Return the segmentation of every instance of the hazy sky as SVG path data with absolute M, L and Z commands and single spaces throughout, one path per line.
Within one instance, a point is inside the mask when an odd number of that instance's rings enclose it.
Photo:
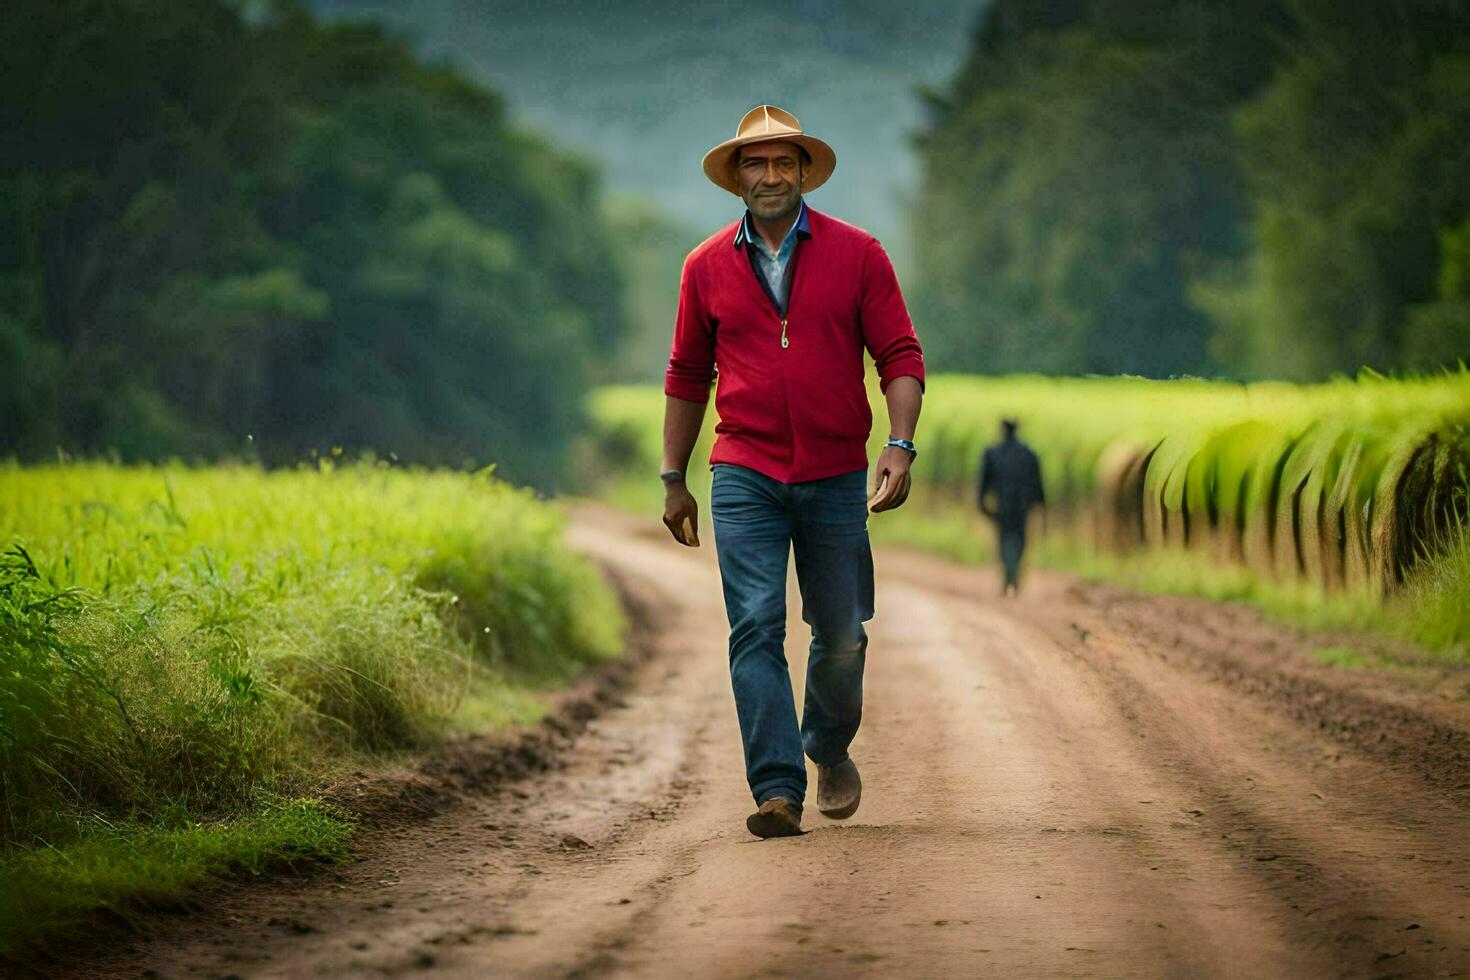
M 918 83 L 943 84 L 958 66 L 983 0 L 935 0 L 910 7 L 880 0 L 724 3 L 708 5 L 630 0 L 621 2 L 416 0 L 313 0 L 322 14 L 364 16 L 382 20 L 413 40 L 421 54 L 456 63 L 506 95 L 518 119 L 599 161 L 609 190 L 638 193 L 702 235 L 741 214 L 742 202 L 708 182 L 699 167 L 702 154 L 733 134 L 743 112 L 765 101 L 797 114 L 806 130 L 832 143 L 839 159 L 833 179 L 809 197 L 812 206 L 871 229 L 901 262 L 908 252 L 902 206 L 919 176 L 909 137 L 923 118 L 914 90 Z

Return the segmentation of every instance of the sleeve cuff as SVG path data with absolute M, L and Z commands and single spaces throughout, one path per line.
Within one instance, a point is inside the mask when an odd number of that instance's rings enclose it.
M 899 377 L 908 376 L 915 377 L 919 382 L 922 394 L 925 389 L 925 376 L 923 363 L 918 357 L 906 358 L 888 367 L 880 378 L 880 391 L 886 393 L 886 389 L 893 380 Z
M 711 383 L 707 382 L 702 383 L 676 378 L 667 378 L 665 382 L 664 393 L 669 396 L 692 402 L 707 402 L 709 399 Z

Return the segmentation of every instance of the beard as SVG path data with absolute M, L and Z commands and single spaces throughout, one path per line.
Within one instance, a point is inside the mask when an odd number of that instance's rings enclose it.
M 759 190 L 746 196 L 745 202 L 753 215 L 763 220 L 773 220 L 785 217 L 797 209 L 799 202 L 799 191 L 793 186 L 775 194 L 768 190 Z

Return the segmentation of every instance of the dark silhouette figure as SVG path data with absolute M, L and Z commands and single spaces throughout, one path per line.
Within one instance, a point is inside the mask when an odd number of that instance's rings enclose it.
M 1003 437 L 1001 441 L 985 449 L 981 460 L 977 495 L 979 509 L 996 523 L 1004 572 L 1003 594 L 1018 591 L 1019 568 L 1024 549 L 1027 519 L 1032 506 L 1045 504 L 1039 461 L 1035 453 L 1016 436 L 1017 421 L 1005 418 L 1002 422 Z M 988 499 L 993 494 L 995 504 Z

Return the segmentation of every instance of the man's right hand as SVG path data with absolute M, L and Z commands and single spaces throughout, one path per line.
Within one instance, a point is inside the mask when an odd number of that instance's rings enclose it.
M 675 539 L 681 544 L 691 547 L 699 547 L 698 530 L 698 508 L 695 499 L 683 482 L 668 484 L 666 492 L 665 508 L 663 522 Z

